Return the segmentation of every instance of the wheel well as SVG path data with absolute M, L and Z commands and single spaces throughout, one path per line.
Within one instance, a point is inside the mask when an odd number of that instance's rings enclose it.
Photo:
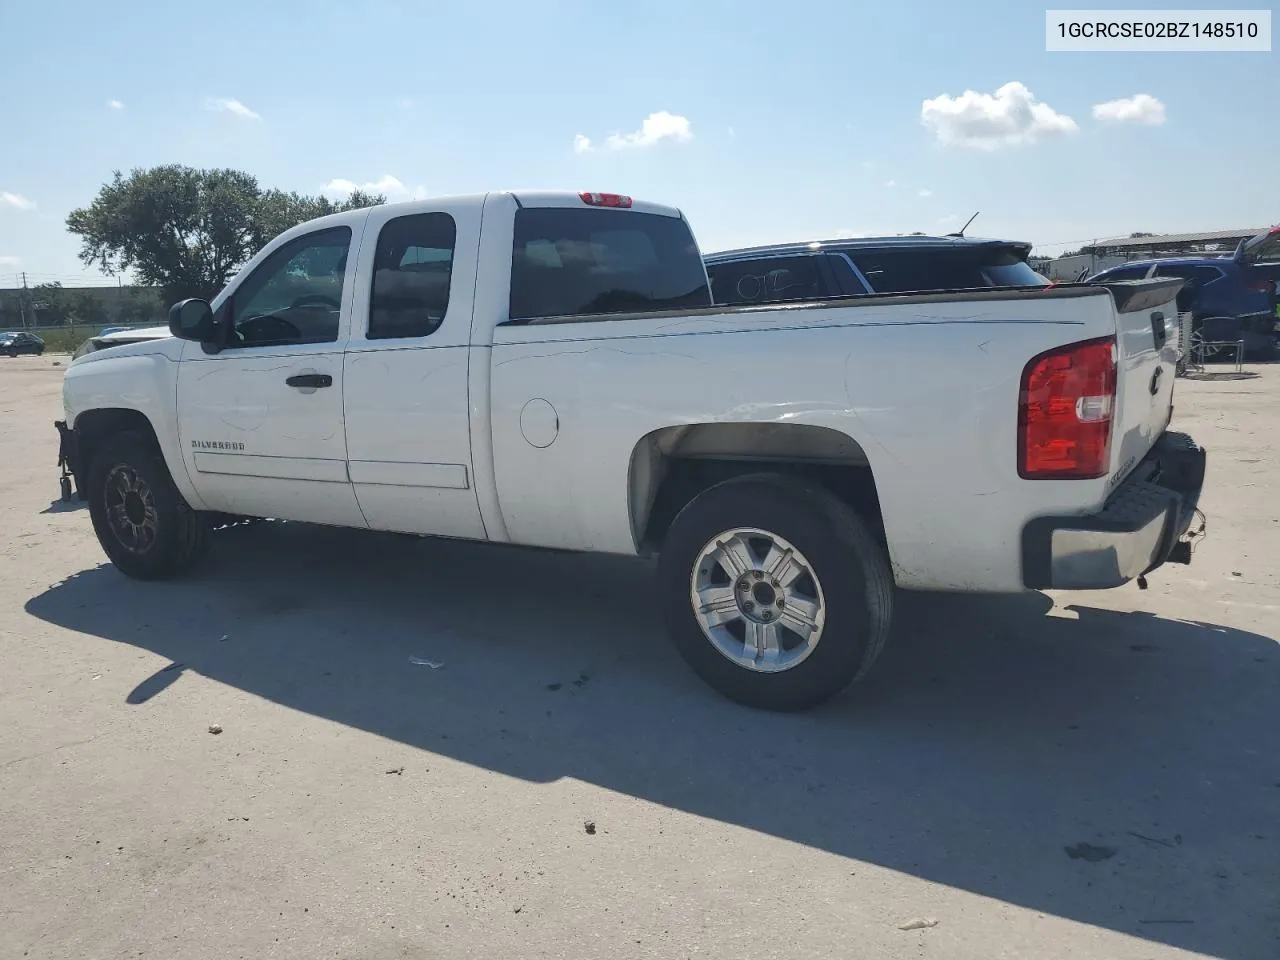
M 136 410 L 120 408 L 109 408 L 86 411 L 78 416 L 75 421 L 76 443 L 76 462 L 74 471 L 77 479 L 77 485 L 83 489 L 82 481 L 94 457 L 107 438 L 126 432 L 136 433 L 156 450 L 160 451 L 160 444 L 152 424 L 144 414 Z
M 880 504 L 872 470 L 862 447 L 847 435 L 828 428 L 797 424 L 730 423 L 685 425 L 662 429 L 646 436 L 636 446 L 631 460 L 630 499 L 633 530 L 642 551 L 657 551 L 676 515 L 698 494 L 716 484 L 745 474 L 772 473 L 800 477 L 822 485 L 859 513 L 879 542 L 886 543 Z

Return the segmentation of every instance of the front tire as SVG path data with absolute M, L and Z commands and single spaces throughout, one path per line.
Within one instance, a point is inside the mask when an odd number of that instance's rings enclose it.
M 88 496 L 91 519 L 100 544 L 113 564 L 124 574 L 135 579 L 158 580 L 180 576 L 194 567 L 208 550 L 210 529 L 207 518 L 191 509 L 176 488 L 161 455 L 138 434 L 127 433 L 108 438 L 93 459 L 88 473 Z
M 659 562 L 662 602 L 669 630 L 681 655 L 704 681 L 728 698 L 752 707 L 785 711 L 809 709 L 836 695 L 867 672 L 885 645 L 891 617 L 893 581 L 885 553 L 856 512 L 822 487 L 784 476 L 756 474 L 727 481 L 704 491 L 683 509 L 670 528 Z

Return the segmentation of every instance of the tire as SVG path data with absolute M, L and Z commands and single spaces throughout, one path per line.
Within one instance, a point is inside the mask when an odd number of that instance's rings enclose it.
M 728 698 L 748 706 L 777 711 L 805 710 L 830 699 L 866 673 L 884 648 L 891 620 L 893 579 L 884 550 L 851 508 L 818 485 L 783 476 L 763 474 L 736 478 L 709 488 L 689 503 L 673 521 L 659 559 L 661 602 L 669 631 L 682 657 L 707 684 Z M 775 590 L 769 560 L 791 549 L 793 585 Z M 725 614 L 726 623 L 706 627 L 695 608 L 695 589 Z M 797 616 L 808 624 L 819 623 L 815 641 L 788 627 Z M 768 647 L 768 652 L 754 658 L 745 639 L 749 630 Z M 728 535 L 746 531 L 736 539 L 748 549 L 745 558 Z M 772 609 L 776 619 L 761 623 Z M 754 607 L 750 620 L 744 607 Z M 806 572 L 794 579 L 796 568 Z M 731 550 L 716 547 L 725 542 Z
M 161 580 L 180 576 L 194 567 L 209 549 L 210 527 L 206 517 L 190 508 L 176 488 L 161 455 L 137 433 L 124 433 L 108 437 L 90 464 L 87 484 L 90 515 L 97 538 L 111 562 L 125 575 L 140 580 Z M 120 532 L 121 512 L 140 523 L 134 541 Z M 131 487 L 136 498 L 122 503 L 121 489 Z

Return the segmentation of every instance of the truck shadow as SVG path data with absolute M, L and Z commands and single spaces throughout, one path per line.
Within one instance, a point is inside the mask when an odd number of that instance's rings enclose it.
M 182 673 L 194 671 L 274 702 L 498 772 L 542 783 L 566 777 L 1040 911 L 1218 957 L 1275 957 L 1279 927 L 1275 904 L 1280 855 L 1274 814 L 1280 799 L 1280 654 L 1271 638 L 1218 626 L 1080 606 L 1056 611 L 1041 594 L 990 598 L 916 595 L 901 600 L 895 634 L 880 667 L 853 694 L 811 714 L 779 716 L 750 711 L 717 698 L 682 665 L 665 639 L 645 563 L 618 558 L 549 553 L 282 524 L 223 530 L 209 564 L 193 579 L 167 584 L 133 583 L 106 565 L 75 575 L 28 602 L 26 611 L 46 622 L 155 652 L 170 665 L 139 681 L 127 702 L 140 710 L 154 697 L 183 696 Z

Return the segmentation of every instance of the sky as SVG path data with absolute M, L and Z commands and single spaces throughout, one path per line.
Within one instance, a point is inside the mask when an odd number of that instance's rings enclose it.
M 215 4 L 4 1 L 0 89 L 7 93 L 0 131 L 0 287 L 25 270 L 29 282 L 113 282 L 78 261 L 79 240 L 64 229 L 68 212 L 89 203 L 114 171 L 171 163 L 246 170 L 264 186 L 338 196 L 358 185 L 380 190 L 392 200 L 525 187 L 621 192 L 683 208 L 705 251 L 773 241 L 952 230 L 981 210 L 969 234 L 1033 241 L 1044 254 L 1135 231 L 1172 232 L 1263 226 L 1280 222 L 1280 53 L 1048 53 L 1043 6 L 1028 3 L 709 0 L 490 0 L 393 2 L 221 0 Z

